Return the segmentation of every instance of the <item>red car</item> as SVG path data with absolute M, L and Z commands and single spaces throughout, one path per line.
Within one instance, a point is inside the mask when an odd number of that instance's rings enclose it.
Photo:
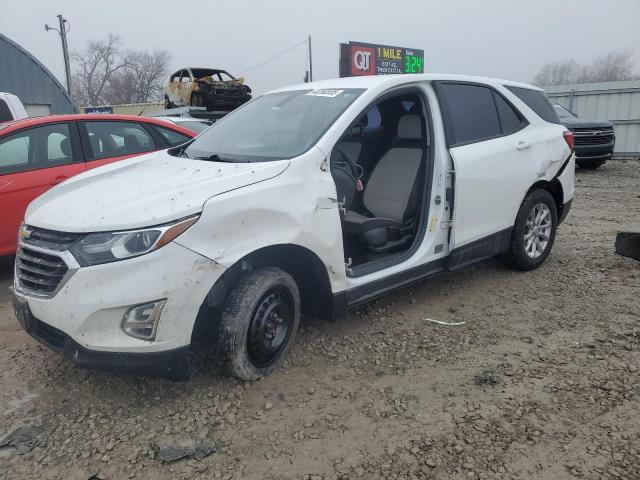
M 74 114 L 23 119 L 0 124 L 0 256 L 11 255 L 16 251 L 17 232 L 29 203 L 50 188 L 81 172 L 140 154 L 178 145 L 196 136 L 196 132 L 160 119 L 122 115 Z

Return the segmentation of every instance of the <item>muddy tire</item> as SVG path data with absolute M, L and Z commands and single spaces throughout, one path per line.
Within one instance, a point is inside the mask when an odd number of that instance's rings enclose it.
M 268 267 L 253 272 L 240 280 L 230 293 L 226 301 L 220 318 L 219 333 L 220 349 L 229 372 L 241 380 L 253 381 L 269 374 L 280 367 L 295 337 L 300 321 L 300 297 L 298 288 L 293 278 L 281 269 L 274 267 Z
M 518 212 L 512 233 L 508 251 L 503 257 L 507 264 L 513 268 L 521 270 L 531 270 L 540 266 L 547 258 L 552 248 L 555 239 L 558 220 L 556 203 L 549 192 L 540 188 L 527 194 Z
M 599 168 L 603 165 L 605 164 L 605 160 L 590 161 L 584 160 L 577 160 L 576 162 L 579 167 L 583 169 L 594 170 Z

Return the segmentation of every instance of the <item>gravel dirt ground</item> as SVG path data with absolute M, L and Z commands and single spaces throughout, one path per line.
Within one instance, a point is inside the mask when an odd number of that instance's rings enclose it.
M 390 294 L 332 324 L 307 317 L 284 369 L 259 382 L 244 384 L 221 374 L 211 355 L 202 350 L 195 355 L 192 379 L 185 383 L 81 370 L 26 336 L 13 317 L 7 288 L 11 282 L 10 261 L 0 268 L 0 435 L 23 425 L 40 425 L 39 445 L 22 456 L 7 448 L 0 448 L 0 479 L 36 478 L 85 480 L 89 478 L 221 479 L 416 479 L 640 479 L 640 262 L 614 255 L 615 232 L 640 226 L 640 162 L 611 162 L 597 171 L 577 171 L 574 209 L 559 231 L 551 257 L 539 270 L 526 273 L 511 271 L 494 259 Z M 164 463 L 155 457 L 153 445 L 193 437 L 214 440 L 218 451 L 203 458 Z M 457 327 L 432 324 L 426 318 L 466 323 Z

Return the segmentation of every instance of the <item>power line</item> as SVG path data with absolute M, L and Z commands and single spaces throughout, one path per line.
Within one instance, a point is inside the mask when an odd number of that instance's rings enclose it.
M 236 74 L 239 76 L 262 66 L 288 53 L 298 47 L 308 42 L 308 39 L 304 39 L 304 40 L 283 51 L 276 55 L 268 59 L 245 70 Z

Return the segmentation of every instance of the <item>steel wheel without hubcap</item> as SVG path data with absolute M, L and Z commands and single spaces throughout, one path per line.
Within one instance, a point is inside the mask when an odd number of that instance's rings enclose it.
M 525 253 L 531 258 L 537 258 L 541 256 L 547 248 L 551 234 L 552 228 L 552 215 L 549 206 L 544 203 L 539 203 L 532 208 L 528 216 L 525 224 L 524 239 Z
M 250 323 L 247 338 L 247 353 L 252 364 L 259 368 L 267 367 L 272 364 L 279 358 L 286 346 L 294 324 L 293 302 L 287 289 L 283 287 L 274 287 L 263 296 L 256 308 Z

